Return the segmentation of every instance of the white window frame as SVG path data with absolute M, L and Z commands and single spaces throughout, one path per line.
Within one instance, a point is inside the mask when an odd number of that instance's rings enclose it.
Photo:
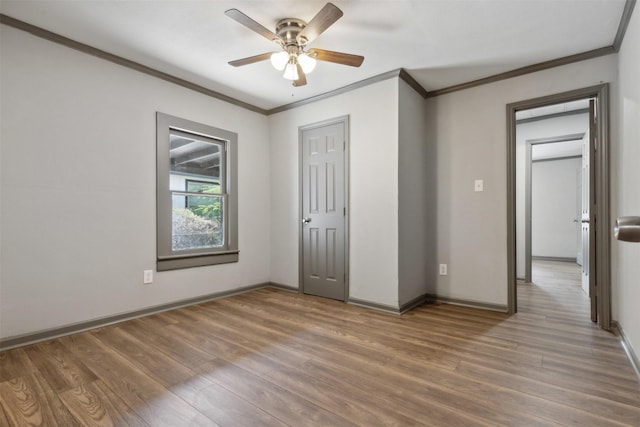
M 236 262 L 239 260 L 238 237 L 237 142 L 237 134 L 232 132 L 162 113 L 156 112 L 157 157 L 157 189 L 157 270 L 161 271 Z M 170 190 L 170 136 L 173 131 L 190 134 L 196 138 L 213 140 L 224 147 L 221 159 L 224 163 L 221 168 L 225 176 L 221 180 L 226 188 L 221 188 L 224 198 L 223 211 L 224 243 L 221 247 L 211 248 L 203 248 L 174 251 L 172 247 L 172 196 L 176 194 L 191 195 L 187 192 L 175 191 Z

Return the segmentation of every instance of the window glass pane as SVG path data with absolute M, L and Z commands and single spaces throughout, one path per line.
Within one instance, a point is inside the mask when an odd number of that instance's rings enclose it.
M 191 192 L 195 192 L 211 194 L 221 194 L 220 184 L 215 182 L 197 181 L 186 179 L 186 191 Z
M 205 141 L 195 136 L 191 137 L 184 133 L 170 133 L 170 189 L 176 191 L 184 191 L 185 187 L 185 180 L 190 177 L 220 184 L 221 170 L 221 161 L 222 145 L 218 143 Z
M 208 248 L 218 248 L 224 246 L 224 225 L 223 221 L 224 203 L 223 196 L 210 195 L 196 196 L 186 196 L 182 194 L 175 194 L 171 197 L 173 202 L 172 223 L 172 251 Z

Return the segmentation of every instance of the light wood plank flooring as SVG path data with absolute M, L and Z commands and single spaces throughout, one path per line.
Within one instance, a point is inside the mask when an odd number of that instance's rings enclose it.
M 621 348 L 618 338 L 595 327 L 584 314 L 588 307 L 573 288 L 557 290 L 543 286 L 521 285 L 521 312 L 513 316 L 445 304 L 426 305 L 399 317 L 329 300 L 269 289 L 264 289 L 0 353 L 0 425 L 11 425 L 232 426 L 339 426 L 348 425 L 537 426 L 560 425 L 605 426 L 640 426 L 640 386 Z M 565 304 L 576 297 L 580 303 L 568 311 Z
M 560 317 L 566 321 L 568 317 L 580 322 L 590 320 L 590 305 L 588 295 L 581 289 L 581 268 L 577 263 L 568 262 L 541 260 L 532 260 L 532 284 L 523 284 L 518 287 L 518 311 L 524 313 L 533 313 L 545 316 L 554 320 Z

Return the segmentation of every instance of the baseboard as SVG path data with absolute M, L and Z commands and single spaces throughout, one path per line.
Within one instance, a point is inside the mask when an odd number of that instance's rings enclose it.
M 399 310 L 400 314 L 407 312 L 427 302 L 432 301 L 429 293 L 425 293 L 403 304 L 401 304 Z
M 640 380 L 640 360 L 636 354 L 631 343 L 626 336 L 622 327 L 617 321 L 612 321 L 612 326 L 617 332 L 620 337 L 622 346 L 635 372 Z
M 389 305 L 381 304 L 359 299 L 353 298 L 349 298 L 347 303 L 354 305 L 372 309 L 398 315 L 401 314 L 400 308 Z
M 576 263 L 577 262 L 577 258 L 565 257 L 542 256 L 532 256 L 531 259 L 534 260 L 549 261 L 570 262 Z
M 273 288 L 286 291 L 298 293 L 300 291 L 298 287 L 291 286 L 282 284 L 275 282 L 269 282 L 267 287 Z
M 349 304 L 360 306 L 390 313 L 397 314 L 402 314 L 407 312 L 414 308 L 419 306 L 423 304 L 429 300 L 429 294 L 423 294 L 405 303 L 399 305 L 399 307 L 370 302 L 371 301 L 362 300 L 354 298 L 349 298 L 348 301 Z
M 68 335 L 110 325 L 145 316 L 175 309 L 202 303 L 267 287 L 297 291 L 297 289 L 283 285 L 266 282 L 221 292 L 209 294 L 165 304 L 150 307 L 143 309 L 85 321 L 31 333 L 9 337 L 0 340 L 0 351 L 7 350 Z
M 274 282 L 266 282 L 225 291 L 150 307 L 143 309 L 90 320 L 16 336 L 0 339 L 0 352 L 14 348 L 32 344 L 122 322 L 149 315 L 202 303 L 267 287 L 292 292 L 299 292 L 299 288 Z M 350 298 L 346 301 L 350 304 L 385 312 L 400 315 L 426 302 L 433 301 L 503 312 L 508 311 L 505 306 L 441 297 L 431 294 L 423 294 L 397 307 L 354 298 Z M 632 349 L 630 354 L 634 355 Z
M 435 294 L 428 295 L 428 300 L 432 302 L 437 302 L 468 307 L 481 309 L 486 310 L 507 313 L 509 308 L 505 305 L 488 303 L 470 300 L 466 300 L 435 295 Z

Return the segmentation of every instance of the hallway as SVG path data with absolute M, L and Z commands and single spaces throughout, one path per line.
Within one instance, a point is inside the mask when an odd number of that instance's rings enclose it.
M 579 264 L 570 262 L 539 260 L 533 260 L 532 265 L 532 284 L 518 283 L 518 312 L 543 316 L 547 319 L 575 324 L 590 323 L 590 312 L 589 299 L 581 287 L 581 273 Z

